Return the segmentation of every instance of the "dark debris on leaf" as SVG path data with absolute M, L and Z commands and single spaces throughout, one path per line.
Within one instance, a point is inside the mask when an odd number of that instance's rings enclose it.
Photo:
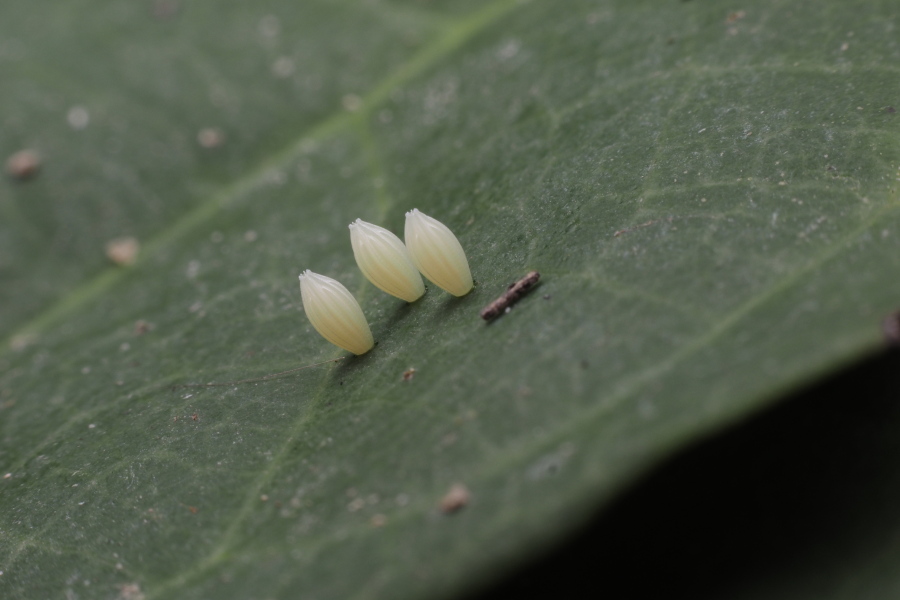
M 892 313 L 882 321 L 882 331 L 888 344 L 893 347 L 900 347 L 900 310 L 899 310 Z

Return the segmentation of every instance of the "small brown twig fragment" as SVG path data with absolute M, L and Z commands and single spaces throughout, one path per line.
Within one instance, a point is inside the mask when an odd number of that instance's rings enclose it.
M 453 485 L 450 489 L 440 501 L 440 509 L 443 513 L 448 514 L 454 513 L 468 504 L 470 500 L 471 495 L 468 489 L 462 483 L 458 483 Z
M 513 304 L 523 297 L 540 279 L 540 274 L 536 271 L 531 271 L 524 277 L 518 281 L 510 285 L 506 291 L 498 298 L 492 302 L 480 312 L 480 316 L 485 320 L 490 320 L 497 317 Z

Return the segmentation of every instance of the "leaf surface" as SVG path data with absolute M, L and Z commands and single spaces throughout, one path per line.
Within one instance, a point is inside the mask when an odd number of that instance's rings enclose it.
M 417 598 L 459 594 L 558 539 L 667 455 L 774 402 L 782 392 L 878 348 L 880 320 L 898 304 L 900 136 L 897 17 L 890 2 L 823 4 L 769 0 L 737 13 L 699 2 L 515 2 L 323 2 L 113 3 L 73 0 L 43 13 L 24 1 L 11 2 L 0 25 L 5 154 L 31 146 L 45 161 L 33 181 L 4 180 L 0 189 L 1 330 L 10 337 L 0 363 L 0 541 L 0 593 L 13 598 L 55 596 L 172 598 Z M 477 289 L 458 300 L 433 287 L 412 306 L 386 296 L 362 278 L 352 258 L 347 224 L 358 217 L 402 233 L 403 214 L 414 207 L 448 224 L 467 250 Z M 379 345 L 370 353 L 268 381 L 221 387 L 172 389 L 175 384 L 244 379 L 343 356 L 314 333 L 301 311 L 296 276 L 306 267 L 342 281 L 359 298 Z M 490 325 L 477 312 L 529 269 L 542 272 L 541 286 Z M 132 267 L 106 267 L 103 244 L 123 234 L 137 237 L 142 249 Z M 470 490 L 467 505 L 450 516 L 439 511 L 440 499 L 458 482 Z M 217 128 L 225 142 L 210 148 L 196 141 L 203 128 Z

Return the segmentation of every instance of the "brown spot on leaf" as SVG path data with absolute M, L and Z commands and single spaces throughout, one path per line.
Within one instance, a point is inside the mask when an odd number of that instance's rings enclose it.
M 225 135 L 220 129 L 214 128 L 204 128 L 198 132 L 197 137 L 198 144 L 202 147 L 208 149 L 218 148 L 224 144 L 225 140 Z
M 8 174 L 15 179 L 22 181 L 29 179 L 36 175 L 40 168 L 41 164 L 41 160 L 39 155 L 35 151 L 26 149 L 16 152 L 7 160 L 6 167 Z
M 105 245 L 105 251 L 108 259 L 118 266 L 128 266 L 134 263 L 137 257 L 140 248 L 140 244 L 136 238 L 128 236 L 129 237 L 122 237 L 111 240 Z
M 118 600 L 144 600 L 145 596 L 137 583 L 130 583 L 126 584 L 122 584 L 118 586 L 119 592 Z
M 467 505 L 470 501 L 471 495 L 468 489 L 462 483 L 458 483 L 453 485 L 441 500 L 439 506 L 441 511 L 446 514 L 451 514 L 456 512 Z

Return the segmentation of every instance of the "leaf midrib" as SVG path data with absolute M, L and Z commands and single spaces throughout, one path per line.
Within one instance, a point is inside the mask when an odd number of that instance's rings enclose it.
M 358 113 L 334 113 L 309 129 L 283 149 L 268 156 L 249 174 L 226 186 L 203 204 L 183 217 L 148 243 L 141 262 L 164 246 L 202 224 L 222 206 L 239 200 L 265 183 L 265 176 L 269 171 L 295 159 L 309 141 L 325 138 L 350 126 L 361 123 L 392 91 L 439 61 L 515 5 L 515 1 L 499 0 L 477 14 L 496 13 L 472 29 L 460 32 L 455 28 L 402 66 L 382 83 L 365 95 L 363 107 Z M 712 322 L 707 330 L 658 365 L 638 373 L 619 384 L 608 401 L 576 419 L 567 421 L 525 450 L 519 447 L 511 448 L 480 473 L 482 479 L 489 479 L 534 452 L 535 447 L 542 448 L 557 443 L 577 430 L 595 423 L 611 410 L 636 394 L 647 382 L 667 373 L 736 327 L 751 314 L 794 287 L 820 267 L 836 257 L 869 229 L 898 208 L 896 202 L 887 201 L 880 209 L 870 213 L 852 230 L 824 247 L 821 252 L 733 310 Z M 246 516 L 252 500 L 281 465 L 277 455 L 249 488 L 253 490 L 241 506 L 234 521 L 207 556 L 158 588 L 147 591 L 147 597 L 163 595 L 165 590 L 182 585 L 203 573 L 234 549 L 232 539 Z M 74 295 L 64 299 L 34 319 L 17 333 L 39 331 L 56 322 L 115 285 L 129 271 L 118 269 L 108 269 L 74 291 Z M 293 423 L 288 436 L 278 455 L 282 454 L 309 418 L 304 414 Z M 645 468 L 659 456 L 663 456 L 669 447 L 659 447 L 646 460 Z M 389 198 L 378 198 L 383 211 L 391 204 Z M 315 395 L 319 395 L 330 371 L 326 371 Z M 738 412 L 757 410 L 759 406 L 751 408 L 741 407 Z M 9 343 L 0 352 L 8 352 Z M 708 423 L 703 426 L 708 429 L 714 426 Z
M 0 348 L 0 357 L 10 353 L 14 339 L 37 334 L 48 329 L 122 281 L 134 269 L 138 269 L 177 239 L 184 237 L 214 216 L 220 208 L 239 201 L 266 183 L 268 173 L 291 162 L 301 155 L 308 144 L 326 138 L 353 126 L 356 121 L 365 119 L 397 89 L 450 55 L 465 43 L 515 7 L 523 5 L 531 0 L 495 0 L 471 15 L 455 22 L 439 37 L 414 55 L 363 96 L 361 108 L 355 112 L 337 110 L 311 126 L 282 148 L 261 159 L 255 168 L 251 169 L 242 177 L 228 184 L 143 244 L 142 252 L 130 268 L 109 267 L 72 290 L 8 336 Z
M 579 430 L 594 429 L 597 421 L 635 395 L 650 381 L 655 381 L 730 332 L 754 312 L 761 309 L 833 259 L 887 215 L 900 208 L 896 203 L 887 203 L 882 210 L 874 211 L 861 223 L 817 256 L 725 315 L 703 333 L 661 362 L 621 382 L 605 400 L 586 412 L 564 422 L 537 440 L 532 440 L 526 448 L 516 445 L 483 463 L 486 467 L 470 474 L 469 481 L 471 485 L 495 479 L 543 450 L 552 448 L 569 439 Z M 167 597 L 168 591 L 196 580 L 228 558 L 235 547 L 233 538 L 252 509 L 259 494 L 272 479 L 282 464 L 279 458 L 285 455 L 309 417 L 304 414 L 295 421 L 285 442 L 254 483 L 240 510 L 222 537 L 222 541 L 205 558 L 157 588 L 145 591 L 147 598 Z M 679 445 L 681 436 L 675 435 L 667 443 L 655 448 L 651 455 L 641 457 L 630 473 L 629 480 L 636 480 L 674 447 Z M 748 406 L 741 404 L 738 409 L 724 418 L 734 421 L 747 413 L 763 409 L 763 405 Z M 423 503 L 395 519 L 402 521 L 421 516 L 423 510 L 428 510 L 430 505 Z M 722 425 L 710 421 L 691 431 L 691 436 L 699 436 Z M 336 542 L 331 538 L 321 538 L 316 545 L 316 549 L 326 548 Z M 328 370 L 323 376 L 315 395 L 319 397 L 330 374 Z M 801 372 L 780 387 L 802 380 L 811 374 Z M 357 535 L 372 535 L 372 528 L 360 528 Z

